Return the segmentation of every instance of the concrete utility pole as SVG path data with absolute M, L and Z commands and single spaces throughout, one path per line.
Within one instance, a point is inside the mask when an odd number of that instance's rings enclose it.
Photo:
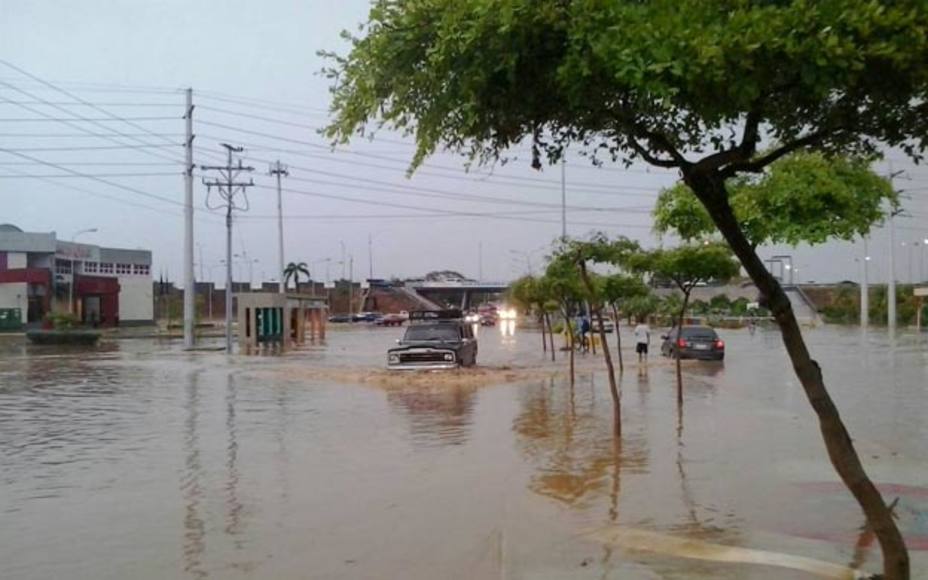
M 345 242 L 342 240 L 340 240 L 341 252 L 341 257 L 342 273 L 341 278 L 344 280 L 346 277 L 346 269 L 347 263 Z
M 888 306 L 888 326 L 891 332 L 895 330 L 897 321 L 896 308 L 896 289 L 895 266 L 895 254 L 896 250 L 895 233 L 895 213 L 891 212 L 889 219 L 890 244 L 889 261 L 889 269 L 888 292 L 887 300 Z
M 351 319 L 353 310 L 353 254 L 349 258 L 349 270 L 348 303 L 348 313 L 349 319 Z
M 483 258 L 482 245 L 482 241 L 478 241 L 478 281 L 483 281 Z
M 279 279 L 279 293 L 285 293 L 284 269 L 285 271 L 284 250 L 283 221 L 281 177 L 289 175 L 288 169 L 277 160 L 275 164 L 269 169 L 269 174 L 276 176 L 277 190 L 278 234 L 278 253 L 279 267 L 278 271 Z
M 184 213 L 185 232 L 184 239 L 184 290 L 183 303 L 184 321 L 183 325 L 184 333 L 184 347 L 188 349 L 194 347 L 195 295 L 194 258 L 194 237 L 193 178 L 193 121 L 192 117 L 194 108 L 192 88 L 186 88 L 185 128 L 185 170 L 184 174 L 185 190 Z
M 561 204 L 562 238 L 567 239 L 566 202 L 566 156 L 561 159 L 561 191 L 562 195 Z
M 369 232 L 368 238 L 369 270 L 369 280 L 373 279 L 373 264 L 372 241 L 372 237 Z
M 863 241 L 864 254 L 862 260 L 862 272 L 860 302 L 860 320 L 861 326 L 865 328 L 869 326 L 869 283 L 868 268 L 870 258 L 868 248 L 868 238 L 864 236 Z
M 224 205 L 226 210 L 226 255 L 225 328 L 226 347 L 227 353 L 232 353 L 232 214 L 233 210 L 248 211 L 246 188 L 254 185 L 253 179 L 247 182 L 235 182 L 241 172 L 251 172 L 255 168 L 248 166 L 243 166 L 239 158 L 237 165 L 233 165 L 233 153 L 242 151 L 243 147 L 235 147 L 229 144 L 221 143 L 227 151 L 228 158 L 226 166 L 201 166 L 201 170 L 216 170 L 220 175 L 221 179 L 209 180 L 202 180 L 208 189 L 207 200 L 207 208 L 216 209 Z M 223 203 L 215 207 L 209 207 L 209 194 L 215 186 Z M 245 202 L 243 206 L 236 205 L 235 197 L 238 192 L 242 193 Z

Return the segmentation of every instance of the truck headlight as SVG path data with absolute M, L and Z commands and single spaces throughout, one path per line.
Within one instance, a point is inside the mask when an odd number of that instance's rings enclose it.
M 452 353 L 448 353 L 444 355 L 444 360 L 447 361 L 452 361 L 454 360 L 454 356 Z
M 400 359 L 398 355 L 394 354 L 390 354 L 389 356 L 388 354 L 388 363 L 391 364 L 395 364 L 400 362 Z

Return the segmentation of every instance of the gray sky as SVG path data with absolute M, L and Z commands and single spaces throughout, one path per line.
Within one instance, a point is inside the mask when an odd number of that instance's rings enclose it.
M 164 269 L 174 281 L 181 278 L 183 180 L 181 176 L 184 86 L 195 89 L 196 163 L 216 164 L 220 141 L 246 146 L 245 162 L 254 166 L 255 187 L 248 192 L 251 210 L 235 219 L 234 251 L 251 259 L 255 281 L 276 277 L 276 202 L 266 162 L 279 158 L 292 169 L 284 198 L 286 261 L 307 261 L 316 279 L 324 279 L 328 257 L 331 277 L 341 276 L 341 241 L 354 257 L 355 278 L 368 273 L 368 235 L 373 239 L 375 277 L 420 275 L 431 269 L 455 269 L 477 277 L 481 259 L 484 279 L 508 279 L 540 264 L 549 242 L 560 233 L 560 168 L 532 171 L 527 155 L 504 167 L 465 173 L 460 158 L 437 155 L 411 180 L 404 177 L 412 146 L 395 135 L 330 152 L 312 129 L 325 123 L 328 81 L 316 74 L 323 64 L 315 53 L 320 49 L 345 51 L 339 32 L 365 20 L 367 0 L 281 2 L 266 1 L 0 0 L 0 58 L 72 94 L 62 93 L 0 63 L 0 147 L 16 150 L 20 156 L 0 151 L 0 222 L 12 222 L 29 231 L 56 231 L 64 240 L 83 228 L 97 227 L 100 232 L 79 237 L 87 243 L 154 250 L 155 276 Z M 580 157 L 570 157 L 567 169 L 569 234 L 582 235 L 596 228 L 653 243 L 648 212 L 660 188 L 674 182 L 674 174 L 641 166 L 595 168 Z M 897 278 L 908 280 L 911 242 L 928 238 L 928 173 L 893 153 L 894 169 L 907 169 L 909 180 L 897 182 L 913 192 L 906 204 L 913 216 L 897 220 Z M 862 247 L 844 242 L 814 248 L 765 248 L 762 254 L 793 253 L 801 280 L 858 280 Z M 204 211 L 206 191 L 196 179 L 196 239 L 207 279 L 220 279 L 224 247 L 223 220 Z M 870 245 L 872 282 L 887 277 L 888 233 L 876 231 Z M 928 259 L 921 245 L 911 255 L 913 276 L 928 272 Z M 37 178 L 71 172 L 97 177 Z M 238 265 L 235 278 L 247 280 L 249 268 Z M 120 142 L 134 145 L 130 150 L 111 149 Z M 133 122 L 109 122 L 112 114 Z M 75 97 L 97 106 L 75 105 Z M 78 116 L 99 121 L 73 121 Z

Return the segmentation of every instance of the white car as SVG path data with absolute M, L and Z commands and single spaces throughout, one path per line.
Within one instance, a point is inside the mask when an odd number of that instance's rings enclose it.
M 615 324 L 612 319 L 607 317 L 603 317 L 603 329 L 605 333 L 613 333 L 615 330 Z M 594 317 L 593 322 L 593 328 L 594 332 L 599 333 L 598 321 Z

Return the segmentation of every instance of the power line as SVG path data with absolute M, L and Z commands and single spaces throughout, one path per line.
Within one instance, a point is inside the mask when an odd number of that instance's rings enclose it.
M 64 174 L 30 174 L 8 175 L 0 176 L 0 178 L 48 178 L 52 179 L 65 178 L 111 177 L 145 177 L 178 176 L 179 172 L 154 172 L 150 173 L 115 173 L 93 174 L 86 174 L 76 175 L 68 173 Z
M 105 117 L 99 118 L 93 118 L 78 116 L 68 117 L 18 118 L 0 118 L 0 122 L 14 123 L 25 122 L 61 122 L 65 121 L 82 122 L 92 122 L 96 123 L 103 122 L 120 122 L 153 121 L 178 120 L 180 117 L 164 116 L 123 117 L 121 118 L 109 118 Z
M 169 148 L 183 145 L 179 143 L 173 143 L 171 144 L 117 145 L 109 146 L 73 146 L 49 147 L 2 148 L 4 151 L 13 152 L 39 152 L 62 151 L 79 151 L 102 150 L 140 150 Z M 177 160 L 176 163 L 180 164 L 182 161 Z M 162 156 L 157 156 L 163 158 L 170 159 Z
M 92 136 L 87 134 L 69 133 L 0 133 L 0 137 L 31 138 L 43 139 L 44 138 L 67 138 L 88 139 L 92 137 L 96 137 L 96 135 Z M 180 133 L 154 133 L 154 135 L 161 137 L 181 137 Z M 127 137 L 139 137 L 146 136 L 146 133 L 129 134 L 131 133 L 123 133 Z
M 335 148 L 330 146 L 303 140 L 290 138 L 210 121 L 198 120 L 197 122 L 204 125 L 266 138 L 279 141 L 302 145 L 315 149 L 332 153 L 341 153 L 408 166 L 407 162 L 379 154 Z M 558 184 L 557 189 L 560 190 L 559 181 L 543 178 L 491 174 L 484 177 L 483 179 L 509 180 L 545 184 Z M 453 167 L 428 163 L 423 163 L 422 167 L 430 170 L 451 172 L 457 174 L 461 174 L 461 169 Z M 613 186 L 606 184 L 587 182 L 572 182 L 570 187 L 597 188 L 603 188 L 612 190 Z M 358 166 L 359 162 L 344 160 L 338 161 L 330 155 L 324 156 L 305 154 L 308 156 L 331 160 L 337 162 L 345 162 Z M 385 167 L 367 163 L 365 166 L 396 170 L 396 167 Z M 649 190 L 651 188 L 624 186 L 629 189 Z M 471 178 L 470 182 L 481 178 Z M 426 175 L 424 171 L 417 172 Z

